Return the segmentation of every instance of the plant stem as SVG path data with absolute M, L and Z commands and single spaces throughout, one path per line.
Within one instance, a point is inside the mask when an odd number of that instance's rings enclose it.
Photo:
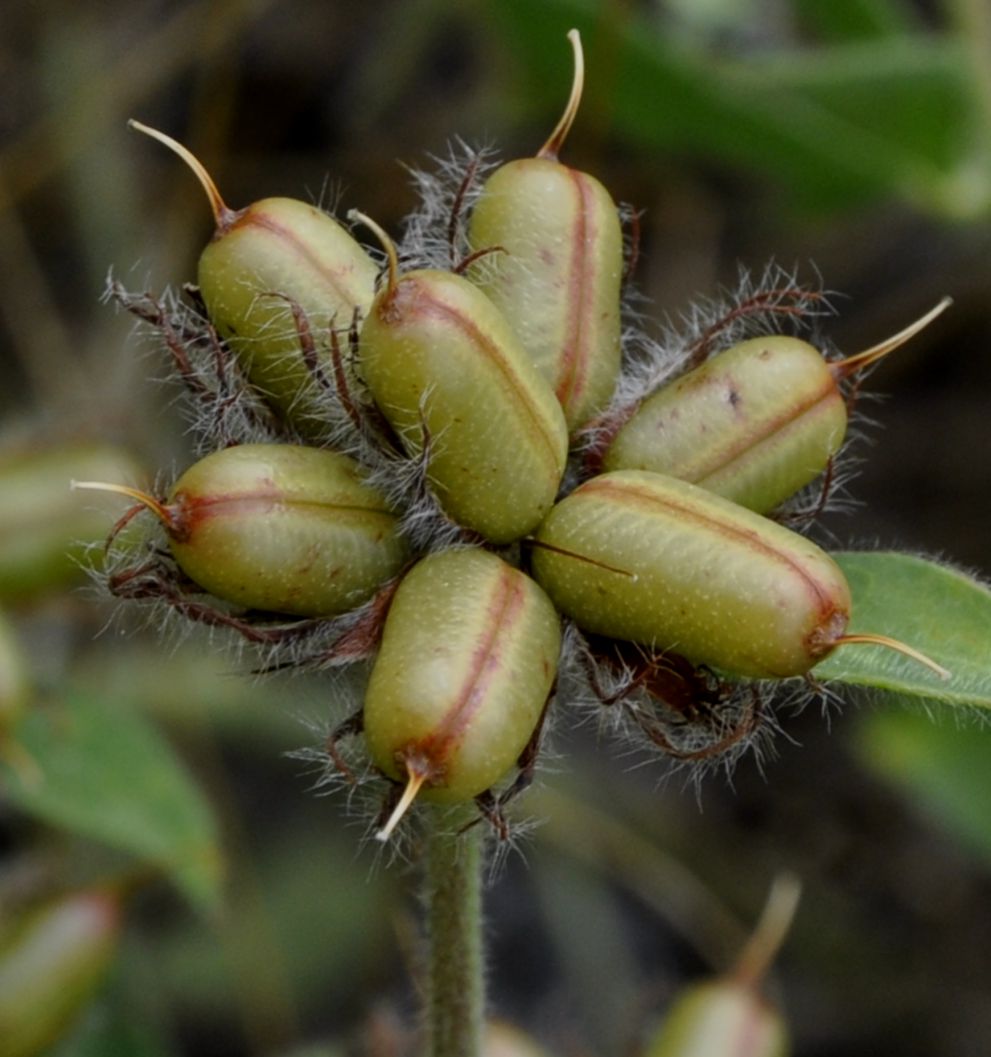
M 481 887 L 483 827 L 477 825 L 460 834 L 451 828 L 450 817 L 436 811 L 429 824 L 424 891 L 429 933 L 429 985 L 424 1057 L 480 1057 L 484 1011 L 484 972 L 482 942 Z

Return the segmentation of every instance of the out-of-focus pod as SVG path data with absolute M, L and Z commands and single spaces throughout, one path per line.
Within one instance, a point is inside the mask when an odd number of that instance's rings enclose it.
M 117 446 L 99 442 L 83 442 L 39 449 L 19 449 L 0 454 L 0 601 L 22 602 L 85 579 L 80 563 L 90 546 L 104 542 L 108 524 L 126 508 L 119 497 L 108 495 L 91 497 L 84 503 L 70 492 L 70 481 L 79 478 L 94 478 L 122 484 L 145 476 L 135 459 Z
M 785 1023 L 779 1012 L 757 992 L 731 981 L 715 981 L 690 988 L 679 996 L 665 1021 L 664 1026 L 645 1051 L 644 1057 L 785 1057 L 789 1051 L 788 1035 Z
M 676 998 L 661 1027 L 645 1048 L 643 1057 L 787 1057 L 790 1047 L 787 1025 L 781 1014 L 762 992 L 764 980 L 790 928 L 800 897 L 800 883 L 792 875 L 781 875 L 774 882 L 761 917 L 728 976 L 689 987 Z
M 503 1020 L 489 1020 L 485 1023 L 483 1042 L 482 1057 L 549 1057 L 548 1052 L 531 1037 L 520 1029 Z
M 6 615 L 0 610 L 0 746 L 24 711 L 29 696 L 29 682 L 27 664 L 16 637 L 15 631 Z
M 115 954 L 121 922 L 121 898 L 109 889 L 96 888 L 66 895 L 11 921 L 0 918 L 0 1057 L 31 1057 L 42 1052 L 62 1035 L 99 986 Z

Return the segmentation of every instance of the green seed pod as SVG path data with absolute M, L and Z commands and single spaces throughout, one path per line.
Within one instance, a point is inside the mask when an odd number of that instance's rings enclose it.
M 760 513 L 768 512 L 816 478 L 840 449 L 847 429 L 847 406 L 839 384 L 908 340 L 950 305 L 946 298 L 930 312 L 894 337 L 856 356 L 829 363 L 811 344 L 793 337 L 775 335 L 747 340 L 735 345 L 650 396 L 619 431 L 603 457 L 604 470 L 649 470 L 686 480 Z
M 643 1057 L 771 1057 L 786 1057 L 790 1049 L 787 1029 L 782 1017 L 758 992 L 730 981 L 716 981 L 690 988 L 679 997 L 670 1011 L 660 1032 L 648 1045 Z
M 382 837 L 420 789 L 426 799 L 447 803 L 467 801 L 506 777 L 535 731 L 554 679 L 561 642 L 558 615 L 542 590 L 530 578 L 487 551 L 469 549 L 435 553 L 421 560 L 400 583 L 385 623 L 381 647 L 370 676 L 364 703 L 364 731 L 372 761 L 390 778 L 408 782 L 406 797 Z
M 406 557 L 406 547 L 397 533 L 397 521 L 380 494 L 362 480 L 359 465 L 346 456 L 325 450 L 291 445 L 246 445 L 220 450 L 198 461 L 180 476 L 163 504 L 135 490 L 120 489 L 152 509 L 164 524 L 173 556 L 186 575 L 218 598 L 244 607 L 301 616 L 322 616 L 343 613 L 366 601 L 382 583 L 398 573 Z M 105 487 L 91 482 L 79 482 L 76 487 Z
M 15 635 L 15 631 L 4 613 L 0 611 L 0 747 L 24 711 L 29 697 L 29 681 L 26 661 Z
M 118 896 L 104 890 L 88 890 L 61 898 L 20 920 L 8 920 L 0 931 L 0 1057 L 31 1057 L 42 1052 L 61 1036 L 101 982 L 116 951 L 121 912 Z
M 238 211 L 227 208 L 208 173 L 192 154 L 171 137 L 133 121 L 129 124 L 170 147 L 191 167 L 208 194 L 217 230 L 198 260 L 198 284 L 212 323 L 237 355 L 251 381 L 304 437 L 320 437 L 325 427 L 324 412 L 315 396 L 312 365 L 308 365 L 293 312 L 293 303 L 304 312 L 315 347 L 317 365 L 333 376 L 329 339 L 331 327 L 348 328 L 356 311 L 364 315 L 373 299 L 377 265 L 342 225 L 318 208 L 293 198 L 266 198 Z
M 372 225 L 390 255 L 389 282 L 376 298 L 361 330 L 360 370 L 376 402 L 412 456 L 421 453 L 426 436 L 429 443 L 427 475 L 447 515 L 495 543 L 512 542 L 534 529 L 552 505 L 565 468 L 568 440 L 564 416 L 549 387 L 530 362 L 503 316 L 480 290 L 456 274 L 433 270 L 418 270 L 399 277 L 394 247 L 377 225 Z
M 583 59 L 578 32 L 568 33 L 575 54 L 575 74 L 571 97 L 559 124 L 536 157 L 512 161 L 498 168 L 484 184 L 469 221 L 468 238 L 473 251 L 498 248 L 506 252 L 487 256 L 470 267 L 469 277 L 480 285 L 513 324 L 531 358 L 555 392 L 564 409 L 569 428 L 574 431 L 600 412 L 609 402 L 619 373 L 621 352 L 620 289 L 624 270 L 622 234 L 617 207 L 605 187 L 594 177 L 559 163 L 557 156 L 577 112 L 583 85 Z
M 761 918 L 740 954 L 730 976 L 688 988 L 676 999 L 660 1030 L 647 1045 L 644 1057 L 785 1057 L 790 1049 L 787 1027 L 782 1016 L 762 994 L 763 982 L 790 928 L 800 897 L 800 884 L 793 876 L 785 874 L 776 878 Z
M 842 571 L 825 552 L 799 534 L 693 485 L 647 471 L 615 471 L 592 478 L 556 506 L 538 530 L 532 562 L 535 575 L 559 609 L 588 631 L 674 651 L 693 661 L 739 676 L 778 678 L 802 675 L 842 642 L 864 641 L 896 645 L 880 637 L 844 636 L 852 599 Z
M 108 443 L 81 441 L 73 444 L 8 451 L 0 454 L 0 601 L 22 602 L 82 581 L 85 577 L 83 562 L 90 547 L 103 541 L 108 517 L 117 517 L 122 508 L 119 499 L 106 497 L 83 505 L 69 493 L 68 482 L 75 477 L 96 477 L 112 481 L 132 480 L 143 475 L 138 464 L 130 454 Z

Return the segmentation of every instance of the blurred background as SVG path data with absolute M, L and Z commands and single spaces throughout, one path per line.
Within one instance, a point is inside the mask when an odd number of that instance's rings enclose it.
M 851 489 L 862 507 L 823 526 L 840 546 L 892 546 L 988 573 L 991 527 L 991 11 L 984 0 L 403 0 L 356 3 L 258 0 L 5 1 L 0 26 L 0 553 L 0 608 L 27 710 L 74 702 L 112 766 L 115 741 L 124 771 L 160 748 L 211 865 L 133 899 L 108 980 L 48 1053 L 192 1057 L 362 1052 L 388 1057 L 413 995 L 411 870 L 379 861 L 339 802 L 312 794 L 313 773 L 286 752 L 315 742 L 335 712 L 333 683 L 310 678 L 254 680 L 204 636 L 168 637 L 102 604 L 52 549 L 61 540 L 102 538 L 112 510 L 61 488 L 112 464 L 140 482 L 185 465 L 191 449 L 160 357 L 132 337 L 132 321 L 101 300 L 108 274 L 154 293 L 191 279 L 212 223 L 201 189 L 177 157 L 125 127 L 129 116 L 174 135 L 202 159 L 232 207 L 278 193 L 359 208 L 396 233 L 415 201 L 406 166 L 429 167 L 455 136 L 513 157 L 535 153 L 557 119 L 571 80 L 567 29 L 582 29 L 588 73 L 584 103 L 562 159 L 601 178 L 616 199 L 643 211 L 639 283 L 653 318 L 677 320 L 698 299 L 735 286 L 740 265 L 759 273 L 772 260 L 840 294 L 827 336 L 851 354 L 900 329 L 949 293 L 954 308 L 876 371 L 863 470 Z M 492 1006 L 557 1055 L 630 1055 L 684 983 L 727 969 L 780 869 L 804 880 L 804 900 L 772 985 L 802 1057 L 984 1055 L 991 1029 L 991 738 L 977 721 L 879 707 L 863 698 L 824 718 L 816 707 L 783 719 L 773 755 L 694 785 L 583 730 L 557 730 L 552 771 L 522 806 L 544 822 L 506 860 L 489 889 Z M 0 789 L 0 907 L 65 880 L 82 885 L 123 869 L 155 824 L 120 810 L 127 782 L 97 819 Z M 223 910 L 216 902 L 219 854 L 226 864 Z

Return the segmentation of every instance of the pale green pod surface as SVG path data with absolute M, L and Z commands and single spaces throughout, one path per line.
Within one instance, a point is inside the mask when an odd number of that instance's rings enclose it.
M 790 1047 L 787 1030 L 781 1015 L 752 989 L 729 981 L 704 984 L 687 989 L 675 1002 L 659 1032 L 648 1044 L 644 1057 L 787 1057 Z
M 587 422 L 608 404 L 619 375 L 621 349 L 620 292 L 624 268 L 621 224 L 617 208 L 605 187 L 593 177 L 544 157 L 513 161 L 498 168 L 487 181 L 472 212 L 468 235 L 473 251 L 499 247 L 504 251 L 485 255 L 469 271 L 470 278 L 482 287 L 513 325 L 531 359 L 557 394 L 572 432 Z
M 305 361 L 289 297 L 303 310 L 314 342 L 318 361 L 330 377 L 329 328 L 347 329 L 356 309 L 364 315 L 373 300 L 377 266 L 346 229 L 326 213 L 300 200 L 272 197 L 225 216 L 199 260 L 198 283 L 212 323 L 231 346 L 253 384 L 261 390 L 286 419 L 305 436 L 319 436 L 322 424 L 312 372 Z
M 827 362 L 811 344 L 788 336 L 767 336 L 738 343 L 649 397 L 619 432 L 604 455 L 603 465 L 606 470 L 634 469 L 655 471 L 688 481 L 760 513 L 770 511 L 821 474 L 844 440 L 847 423 L 846 404 Z
M 452 519 L 497 543 L 514 541 L 534 529 L 552 505 L 564 471 L 568 442 L 564 416 L 547 383 L 531 364 L 504 317 L 481 291 L 458 275 L 432 270 L 410 272 L 378 295 L 361 331 L 361 372 L 377 403 L 412 455 L 422 451 L 424 424 L 430 437 L 429 479 L 443 508 Z
M 0 601 L 23 601 L 85 580 L 84 564 L 90 548 L 104 541 L 109 524 L 128 508 L 119 496 L 91 494 L 84 499 L 71 492 L 70 481 L 79 478 L 94 478 L 121 483 L 144 476 L 138 462 L 127 452 L 106 442 L 81 441 L 56 446 L 0 453 Z
M 33 1057 L 57 1040 L 99 986 L 116 951 L 120 922 L 119 899 L 107 892 L 94 890 L 81 892 L 59 899 L 23 919 L 7 920 L 0 932 L 0 1057 Z
M 561 641 L 559 617 L 543 591 L 529 577 L 488 552 L 472 549 L 436 553 L 421 560 L 403 579 L 389 610 L 379 653 L 370 676 L 364 703 L 364 729 L 371 758 L 384 773 L 401 782 L 414 772 L 427 775 L 421 797 L 443 802 L 463 802 L 490 788 L 510 772 L 536 728 L 555 676 Z
M 841 570 L 825 552 L 803 537 L 748 510 L 690 484 L 646 471 L 614 471 L 591 479 L 558 504 L 538 530 L 532 559 L 534 574 L 558 607 L 588 631 L 672 650 L 694 661 L 740 676 L 779 678 L 804 674 L 833 648 L 845 629 L 851 605 L 849 589 Z
M 381 584 L 398 572 L 406 557 L 406 547 L 397 533 L 397 521 L 380 494 L 362 480 L 358 464 L 346 456 L 324 450 L 291 445 L 245 445 L 214 452 L 193 465 L 176 482 L 165 506 L 169 544 L 177 563 L 190 578 L 218 598 L 246 607 L 306 617 L 343 613 L 367 600 Z

